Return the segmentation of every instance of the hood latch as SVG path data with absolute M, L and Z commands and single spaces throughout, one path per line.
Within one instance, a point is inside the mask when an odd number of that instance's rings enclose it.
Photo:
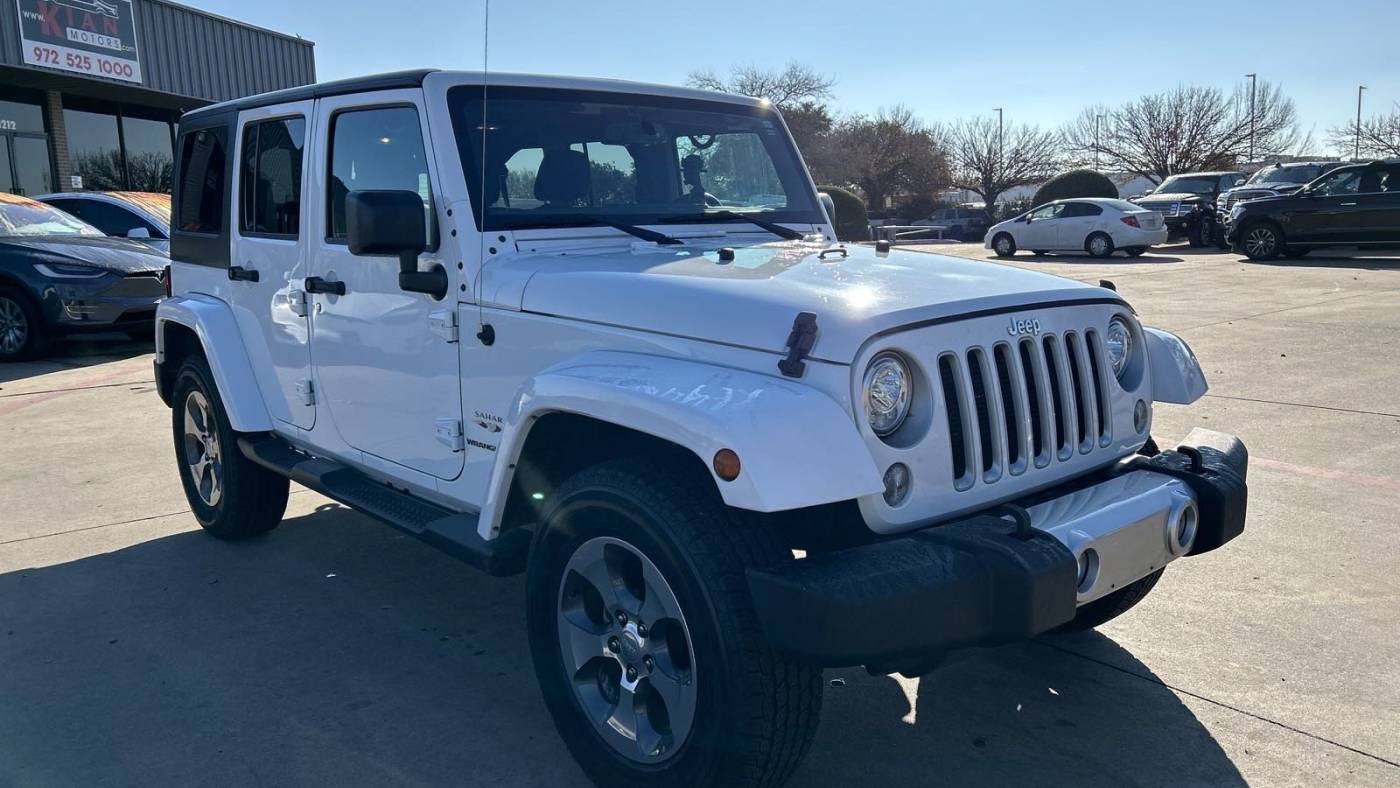
M 787 342 L 788 356 L 778 362 L 779 371 L 786 377 L 801 378 L 805 371 L 805 364 L 803 360 L 813 349 L 817 336 L 817 316 L 810 312 L 801 312 L 796 317 Z

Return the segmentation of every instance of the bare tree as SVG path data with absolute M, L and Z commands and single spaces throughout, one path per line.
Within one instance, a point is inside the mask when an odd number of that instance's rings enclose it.
M 1260 80 L 1252 103 L 1247 89 L 1239 88 L 1230 96 L 1215 88 L 1184 86 L 1166 92 L 1142 97 L 1116 108 L 1090 107 L 1062 130 L 1062 138 L 1075 163 L 1090 166 L 1097 163 L 1106 168 L 1144 176 L 1155 183 L 1174 173 L 1232 167 L 1244 162 L 1252 146 L 1256 161 L 1295 152 L 1311 142 L 1309 137 L 1299 132 L 1295 106 L 1277 86 Z
M 854 116 L 841 122 L 833 133 L 833 142 L 841 152 L 837 179 L 859 186 L 871 208 L 883 209 L 889 199 L 900 195 L 928 194 L 946 187 L 950 179 L 946 147 L 936 130 L 924 125 L 906 106 L 897 106 L 877 112 L 874 116 Z
M 947 140 L 952 168 L 952 186 L 976 193 L 982 197 L 989 212 L 994 212 L 998 197 L 1013 188 L 1041 183 L 1054 175 L 1060 160 L 1059 134 L 1024 124 L 1003 129 L 990 117 L 978 117 L 970 119 L 960 119 L 943 130 L 942 136 Z
M 1345 153 L 1355 152 L 1358 138 L 1360 155 L 1380 158 L 1400 157 L 1400 107 L 1388 114 L 1373 116 L 1362 121 L 1359 128 L 1354 120 L 1330 130 L 1329 141 L 1336 149 Z
M 752 64 L 735 65 L 724 78 L 711 69 L 695 71 L 688 75 L 686 84 L 698 88 L 738 94 L 766 99 L 783 112 L 802 103 L 820 104 L 831 98 L 835 79 L 801 63 L 790 60 L 782 70 L 764 69 Z

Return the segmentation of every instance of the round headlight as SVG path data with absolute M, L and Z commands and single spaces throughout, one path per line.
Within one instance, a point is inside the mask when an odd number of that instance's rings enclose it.
M 863 398 L 868 422 L 875 433 L 882 437 L 893 433 L 904 421 L 908 415 L 911 401 L 911 384 L 908 368 L 897 354 L 887 353 L 876 357 L 870 365 L 864 377 Z
M 1120 317 L 1114 317 L 1110 322 L 1105 335 L 1105 349 L 1116 377 L 1121 378 L 1127 367 L 1133 348 L 1132 333 L 1127 321 Z

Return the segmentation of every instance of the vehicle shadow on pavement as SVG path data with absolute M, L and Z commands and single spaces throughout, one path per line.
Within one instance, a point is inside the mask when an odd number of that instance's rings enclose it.
M 539 696 L 523 627 L 523 578 L 495 580 L 349 510 L 329 504 L 259 539 L 229 545 L 192 530 L 72 562 L 0 574 L 0 784 L 311 784 L 572 786 L 587 784 L 556 735 Z M 1017 784 L 1243 784 L 1239 774 L 1207 731 L 1168 688 L 1036 643 L 979 653 L 920 680 L 912 705 L 900 682 L 854 669 L 829 672 L 824 717 L 811 756 L 792 782 L 794 786 Z M 1094 651 L 1115 650 L 1114 661 L 1148 677 L 1151 672 L 1106 638 L 1086 634 Z
M 89 367 L 127 359 L 154 351 L 154 342 L 149 340 L 131 340 L 120 334 L 102 334 L 98 335 L 62 338 L 53 341 L 51 352 L 42 358 L 0 364 L 0 384 L 6 383 L 52 372 Z

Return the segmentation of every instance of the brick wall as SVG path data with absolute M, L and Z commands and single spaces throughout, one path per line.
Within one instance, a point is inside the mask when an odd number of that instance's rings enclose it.
M 50 145 L 54 160 L 55 170 L 55 191 L 70 191 L 72 169 L 63 111 L 62 96 L 60 92 L 55 90 L 47 90 L 44 105 L 45 120 L 50 136 Z

